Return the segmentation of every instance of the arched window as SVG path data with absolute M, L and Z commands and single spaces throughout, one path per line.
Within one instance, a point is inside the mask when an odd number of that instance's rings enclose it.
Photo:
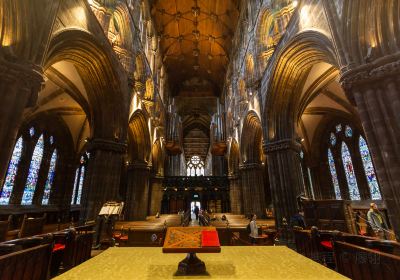
M 342 149 L 341 151 L 343 164 L 344 166 L 346 177 L 349 189 L 350 197 L 351 200 L 359 200 L 361 199 L 358 187 L 355 173 L 350 153 L 348 147 L 345 142 L 342 142 Z
M 43 136 L 42 134 L 36 144 L 35 148 L 33 152 L 30 165 L 27 179 L 21 202 L 22 205 L 31 205 L 36 187 L 41 164 L 43 156 L 44 145 Z
M 336 171 L 334 159 L 332 155 L 331 149 L 328 149 L 328 161 L 333 184 L 334 188 L 335 196 L 338 200 L 342 199 L 340 190 L 339 183 Z
M 21 156 L 23 147 L 23 140 L 21 136 L 17 141 L 15 145 L 11 159 L 8 168 L 4 184 L 3 185 L 0 195 L 0 205 L 7 205 L 9 202 L 15 182 L 15 180 L 17 173 Z
M 364 138 L 360 135 L 359 140 L 359 149 L 366 177 L 369 187 L 371 195 L 371 199 L 374 200 L 380 200 L 382 199 L 381 194 L 379 189 L 379 185 L 376 177 L 375 172 L 367 144 Z
M 80 160 L 80 165 L 77 169 L 75 175 L 75 179 L 73 188 L 73 192 L 71 201 L 71 205 L 75 205 L 74 204 L 78 205 L 81 203 L 81 199 L 83 187 L 85 176 L 85 166 L 89 157 L 87 153 L 86 156 L 82 156 Z
M 49 171 L 48 174 L 44 190 L 43 198 L 42 199 L 42 205 L 48 205 L 49 203 L 49 199 L 53 182 L 54 180 L 56 163 L 57 161 L 57 151 L 56 148 L 53 152 L 50 163 Z M 50 139 L 50 143 L 52 144 L 53 140 L 52 136 Z
M 199 156 L 195 155 L 191 157 L 191 158 L 187 164 L 187 176 L 197 176 L 204 175 L 204 163 L 200 158 Z

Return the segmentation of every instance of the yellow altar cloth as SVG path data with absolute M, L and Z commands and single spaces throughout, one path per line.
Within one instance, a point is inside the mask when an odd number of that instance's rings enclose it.
M 161 248 L 137 247 L 119 247 L 110 248 L 104 252 L 54 279 L 61 280 L 107 280 L 118 279 L 122 280 L 135 279 L 151 280 L 168 279 L 264 279 L 291 279 L 295 280 L 308 279 L 347 279 L 347 278 L 307 258 L 284 246 L 230 246 L 222 247 L 221 254 L 199 254 L 199 256 L 206 264 L 208 275 L 200 276 L 175 276 L 178 262 L 185 258 L 185 254 L 163 254 Z

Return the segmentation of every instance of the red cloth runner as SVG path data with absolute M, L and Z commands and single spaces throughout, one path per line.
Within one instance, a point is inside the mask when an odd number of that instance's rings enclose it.
M 211 231 L 203 230 L 201 234 L 201 243 L 202 247 L 218 247 L 220 246 L 219 239 L 217 231 Z
M 56 243 L 55 245 L 54 243 L 53 252 L 54 252 L 58 251 L 63 250 L 65 249 L 65 245 L 64 244 Z

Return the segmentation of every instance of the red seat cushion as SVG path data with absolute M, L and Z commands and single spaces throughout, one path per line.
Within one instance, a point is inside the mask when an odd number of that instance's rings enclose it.
M 333 250 L 333 246 L 331 241 L 321 241 L 320 244 L 325 248 L 331 250 Z
M 129 240 L 128 239 L 128 236 L 122 236 L 121 235 L 120 240 L 125 241 Z
M 53 248 L 53 252 L 54 252 L 58 251 L 63 250 L 65 249 L 65 245 L 60 243 L 56 243 Z

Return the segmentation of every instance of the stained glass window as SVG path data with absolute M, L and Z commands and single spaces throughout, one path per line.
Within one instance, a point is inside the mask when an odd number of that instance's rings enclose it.
M 82 166 L 81 169 L 79 181 L 79 184 L 77 194 L 76 204 L 80 204 L 81 200 L 82 191 L 83 187 L 85 171 L 85 166 Z
M 44 192 L 42 200 L 42 205 L 48 205 L 52 186 L 54 180 L 56 163 L 57 159 L 57 150 L 54 150 L 51 158 L 49 170 L 47 178 L 45 185 Z
M 342 199 L 340 190 L 339 183 L 336 171 L 334 159 L 332 155 L 332 153 L 330 149 L 328 149 L 328 161 L 333 184 L 334 188 L 335 196 L 337 200 Z
M 337 134 L 339 132 L 342 131 L 342 126 L 343 125 L 340 124 L 336 125 L 335 129 Z
M 80 168 L 78 168 L 77 167 L 76 172 L 73 188 L 73 192 L 72 196 L 71 205 L 75 204 L 76 191 L 76 187 L 78 182 L 79 176 L 79 172 Z
M 333 147 L 336 143 L 336 137 L 332 132 L 330 135 L 330 142 Z
M 23 140 L 21 136 L 17 141 L 15 145 L 11 159 L 8 168 L 4 184 L 2 190 L 0 194 L 0 205 L 7 205 L 11 196 L 15 181 L 22 152 L 23 146 Z
M 347 181 L 349 189 L 350 197 L 351 200 L 359 200 L 361 199 L 359 191 L 352 161 L 350 153 L 348 147 L 345 142 L 342 142 L 342 159 L 345 171 Z
M 346 127 L 344 131 L 344 134 L 347 136 L 345 137 L 349 137 L 349 138 L 353 136 L 353 131 L 350 126 L 346 125 Z
M 365 173 L 370 190 L 372 200 L 380 200 L 382 199 L 378 183 L 373 165 L 370 154 L 367 144 L 365 140 L 361 135 L 359 138 L 359 148 L 362 160 Z
M 197 176 L 204 175 L 204 163 L 199 156 L 195 155 L 191 157 L 191 158 L 187 164 L 187 176 Z
M 303 159 L 304 157 L 304 152 L 302 151 L 300 151 L 300 158 Z
M 35 130 L 32 126 L 29 131 L 31 137 L 34 136 L 35 132 Z
M 50 136 L 50 140 L 49 138 L 50 142 L 50 144 L 54 144 L 54 137 L 52 136 Z
M 36 187 L 42 159 L 44 146 L 43 135 L 41 135 L 36 145 L 32 156 L 27 179 L 24 192 L 22 198 L 21 204 L 24 205 L 31 205 Z

